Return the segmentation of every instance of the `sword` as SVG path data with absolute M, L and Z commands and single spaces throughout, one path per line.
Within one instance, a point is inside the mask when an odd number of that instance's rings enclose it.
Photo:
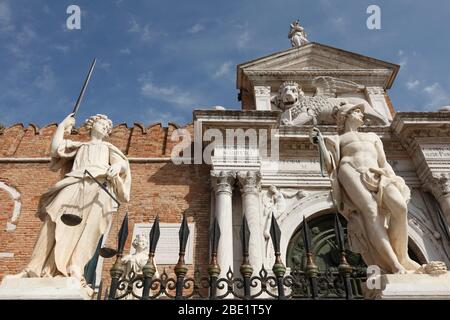
M 72 112 L 73 113 L 73 117 L 75 117 L 76 113 L 77 113 L 80 106 L 81 102 L 86 90 L 88 84 L 92 75 L 96 62 L 96 58 L 95 57 L 91 64 L 88 74 L 85 80 L 82 88 L 75 105 Z

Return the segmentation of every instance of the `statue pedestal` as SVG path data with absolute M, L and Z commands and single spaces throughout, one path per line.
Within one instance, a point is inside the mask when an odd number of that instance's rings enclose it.
M 379 299 L 383 300 L 408 299 L 450 299 L 450 271 L 445 274 L 438 275 L 420 274 L 409 274 L 399 275 L 395 274 L 383 275 L 378 278 L 381 289 L 374 289 L 370 290 L 366 288 L 364 293 L 365 299 Z
M 55 278 L 21 278 L 15 279 L 7 278 L 3 280 L 0 286 L 0 300 L 90 300 L 91 298 L 89 290 L 81 286 L 80 282 L 76 278 L 66 277 L 59 277 Z

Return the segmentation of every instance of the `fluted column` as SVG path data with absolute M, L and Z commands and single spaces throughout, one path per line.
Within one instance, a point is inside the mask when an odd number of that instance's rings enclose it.
M 239 183 L 241 187 L 242 203 L 243 213 L 246 217 L 250 231 L 249 254 L 249 260 L 254 269 L 254 273 L 258 273 L 263 263 L 264 242 L 260 210 L 260 183 L 261 177 L 259 172 L 251 171 L 242 171 L 238 173 Z
M 232 218 L 232 192 L 235 179 L 235 172 L 229 171 L 212 171 L 211 174 L 213 178 L 213 185 L 215 192 L 215 216 L 218 222 L 220 229 L 220 237 L 218 245 L 217 260 L 221 270 L 220 277 L 225 277 L 230 267 L 233 270 L 233 241 Z

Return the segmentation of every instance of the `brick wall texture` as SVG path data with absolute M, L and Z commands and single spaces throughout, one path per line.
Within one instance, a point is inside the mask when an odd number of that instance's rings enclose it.
M 14 231 L 6 231 L 6 223 L 11 220 L 14 202 L 8 193 L 0 189 L 0 263 L 0 279 L 6 274 L 12 274 L 18 272 L 27 264 L 42 223 L 35 215 L 40 196 L 61 178 L 61 173 L 49 171 L 49 163 L 44 160 L 40 162 L 30 161 L 14 162 L 9 160 L 20 158 L 48 158 L 51 139 L 56 129 L 56 123 L 41 128 L 31 125 L 26 128 L 19 124 L 5 129 L 0 135 L 0 181 L 16 189 L 21 195 L 22 208 Z M 196 229 L 194 241 L 194 265 L 189 267 L 191 273 L 196 266 L 205 272 L 208 261 L 208 234 L 210 203 L 210 186 L 209 167 L 205 165 L 175 165 L 170 161 L 162 159 L 150 162 L 131 161 L 132 183 L 131 200 L 128 205 L 129 221 L 129 235 L 125 250 L 126 254 L 130 248 L 134 223 L 150 223 L 159 214 L 162 223 L 180 223 L 183 212 L 187 214 L 188 222 L 194 222 Z M 157 124 L 146 127 L 136 123 L 131 129 L 124 125 L 115 126 L 108 140 L 116 146 L 129 158 L 169 158 L 174 144 L 170 138 L 177 126 L 170 123 L 167 128 Z M 116 247 L 118 225 L 123 217 L 127 206 L 121 206 L 118 219 L 114 220 L 108 240 L 108 245 Z M 89 136 L 83 128 L 72 134 L 67 138 L 81 141 L 88 140 Z M 115 259 L 106 259 L 103 265 L 103 279 L 109 283 L 109 271 Z M 175 266 L 158 266 L 161 273 L 164 267 L 168 273 L 172 273 Z M 192 124 L 184 127 L 192 132 Z M 11 258 L 6 253 L 15 254 Z

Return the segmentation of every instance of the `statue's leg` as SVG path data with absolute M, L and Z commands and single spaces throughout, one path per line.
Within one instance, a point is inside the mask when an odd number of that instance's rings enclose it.
M 52 272 L 56 269 L 54 258 L 55 235 L 55 231 L 56 225 L 48 215 L 42 227 L 35 245 L 28 265 L 25 269 L 30 276 L 36 277 L 47 276 L 51 276 Z
M 96 202 L 94 202 L 89 209 L 89 212 L 84 213 L 85 224 L 82 232 L 78 240 L 68 264 L 68 270 L 70 275 L 80 279 L 84 281 L 84 269 L 86 265 L 91 259 L 94 256 L 101 234 L 99 229 L 102 219 L 104 219 L 101 205 Z
M 411 259 L 408 254 L 408 234 L 407 230 L 408 226 L 407 219 L 407 204 L 397 187 L 391 184 L 392 185 L 387 186 L 383 192 L 383 202 L 387 207 L 391 213 L 390 224 L 388 231 L 389 237 L 393 248 L 401 264 L 408 270 L 417 270 L 420 266 L 419 264 Z
M 396 273 L 406 273 L 405 269 L 400 263 L 390 243 L 386 229 L 384 227 L 383 218 L 379 214 L 376 200 L 363 184 L 359 173 L 348 164 L 340 165 L 338 178 L 340 183 L 348 194 L 353 205 L 355 205 L 362 217 L 365 225 L 368 238 L 371 244 L 375 249 L 377 253 L 372 254 L 375 260 L 379 257 L 387 262 L 392 270 L 386 270 L 386 271 Z

